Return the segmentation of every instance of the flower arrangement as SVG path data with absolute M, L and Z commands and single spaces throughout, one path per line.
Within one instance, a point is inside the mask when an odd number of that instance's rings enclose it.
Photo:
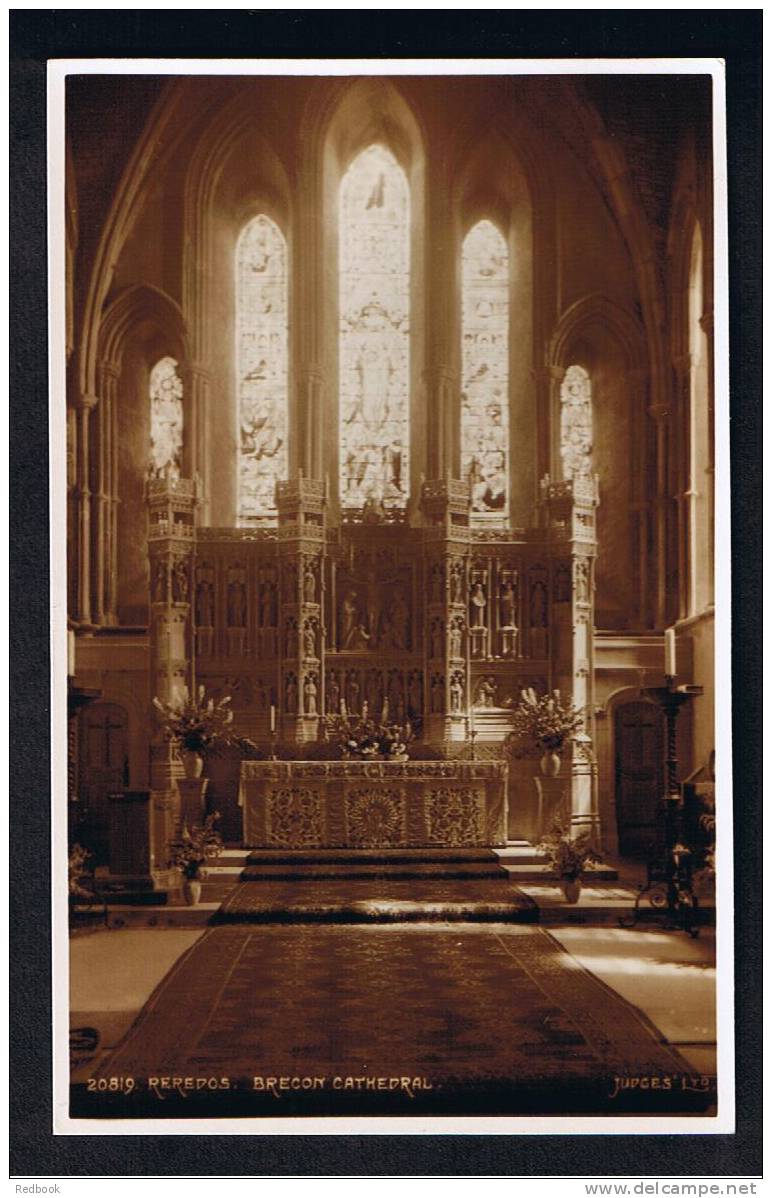
M 581 710 L 561 700 L 560 691 L 556 689 L 550 693 L 538 696 L 532 687 L 521 691 L 521 699 L 513 710 L 513 727 L 505 743 L 508 750 L 513 756 L 524 755 L 532 746 L 543 752 L 560 752 L 566 740 L 570 739 L 583 725 L 583 716 Z
M 409 723 L 405 725 L 376 722 L 365 715 L 344 714 L 327 717 L 324 723 L 326 739 L 337 743 L 344 759 L 369 759 L 406 760 L 407 747 L 412 737 L 412 730 Z
M 549 831 L 537 846 L 538 851 L 545 854 L 550 866 L 561 880 L 574 881 L 580 879 L 586 868 L 600 862 L 600 857 L 592 846 L 589 834 L 583 831 L 573 838 L 569 831 L 560 820 L 556 820 Z
M 207 862 L 219 856 L 224 847 L 222 839 L 214 826 L 220 817 L 218 812 L 214 812 L 207 816 L 203 825 L 195 825 L 190 829 L 184 826 L 180 838 L 172 842 L 169 866 L 179 868 L 186 879 L 195 880 L 200 876 L 201 869 Z
M 70 848 L 68 860 L 68 891 L 71 898 L 93 898 L 93 892 L 82 885 L 82 880 L 87 871 L 86 862 L 91 858 L 92 854 L 77 842 Z
M 187 687 L 183 688 L 176 699 L 170 703 L 165 703 L 157 698 L 153 698 L 153 704 L 159 714 L 165 735 L 183 751 L 201 754 L 212 754 L 231 743 L 232 738 L 229 729 L 233 721 L 233 712 L 230 707 L 230 695 L 215 701 L 212 697 L 206 698 L 205 687 L 200 685 L 194 697 L 190 695 Z

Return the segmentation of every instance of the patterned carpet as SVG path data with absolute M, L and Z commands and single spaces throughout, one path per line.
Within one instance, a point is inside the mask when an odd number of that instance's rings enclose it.
M 541 928 L 515 925 L 483 926 L 372 925 L 366 928 L 328 924 L 317 926 L 225 926 L 210 929 L 167 975 L 116 1052 L 102 1065 L 91 1091 L 75 1087 L 72 1114 L 98 1117 L 337 1114 L 612 1114 L 692 1112 L 704 1109 L 712 1095 L 688 1082 L 690 1070 L 639 1012 L 586 971 Z M 110 1092 L 110 1085 L 126 1087 L 132 1078 L 133 1093 Z

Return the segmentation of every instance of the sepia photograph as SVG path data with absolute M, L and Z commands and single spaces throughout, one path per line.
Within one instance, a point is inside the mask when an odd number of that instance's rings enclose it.
M 733 1131 L 731 756 L 715 727 L 729 724 L 728 394 L 724 76 L 718 59 L 607 60 L 281 61 L 62 60 L 49 65 L 52 371 L 51 445 L 54 528 L 54 742 L 55 1130 L 72 1136 L 215 1129 L 353 1131 Z

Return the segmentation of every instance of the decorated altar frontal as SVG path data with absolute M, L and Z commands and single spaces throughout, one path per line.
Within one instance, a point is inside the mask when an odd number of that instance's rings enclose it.
M 402 762 L 346 760 L 342 761 L 244 761 L 241 767 L 240 798 L 243 814 L 243 843 L 250 848 L 431 848 L 505 845 L 507 833 L 507 764 L 503 761 L 410 761 Z

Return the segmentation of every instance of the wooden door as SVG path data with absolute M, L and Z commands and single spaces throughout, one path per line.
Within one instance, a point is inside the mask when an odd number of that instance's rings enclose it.
M 128 741 L 128 718 L 125 709 L 115 703 L 98 703 L 85 709 L 80 717 L 79 795 L 83 810 L 83 825 L 79 838 L 94 855 L 98 865 L 108 861 L 109 814 L 108 795 L 129 786 Z
M 616 779 L 616 807 L 619 849 L 620 854 L 643 858 L 651 856 L 655 852 L 659 831 L 658 825 L 662 804 L 664 781 L 664 724 L 662 712 L 652 703 L 637 700 L 618 707 L 615 713 Z

